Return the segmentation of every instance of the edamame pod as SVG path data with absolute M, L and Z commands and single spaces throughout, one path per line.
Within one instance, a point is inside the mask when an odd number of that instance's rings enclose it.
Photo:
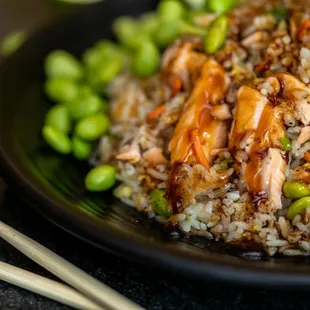
M 115 184 L 116 180 L 116 171 L 114 167 L 109 165 L 103 165 L 92 169 L 87 175 L 85 179 L 85 185 L 87 189 L 87 190 L 95 192 L 104 191 L 110 189 Z
M 293 220 L 296 215 L 303 212 L 307 207 L 310 207 L 310 196 L 306 196 L 306 197 L 301 198 L 293 202 L 289 207 L 286 215 L 289 220 Z
M 103 114 L 96 114 L 80 120 L 77 124 L 75 130 L 75 134 L 80 138 L 87 141 L 93 141 L 98 139 L 108 130 L 110 123 L 108 118 Z
M 310 195 L 310 190 L 308 186 L 308 185 L 301 181 L 288 181 L 284 183 L 283 187 L 283 191 L 285 196 L 290 199 L 297 199 L 306 196 Z
M 45 85 L 45 91 L 48 97 L 53 100 L 57 102 L 69 102 L 73 100 L 77 97 L 79 90 L 78 86 L 75 83 L 75 82 L 66 78 L 54 78 L 52 79 L 48 79 Z
M 167 207 L 167 202 L 164 196 L 165 194 L 164 190 L 156 189 L 150 193 L 150 199 L 153 211 L 158 214 L 167 217 L 169 217 L 172 213 Z
M 73 80 L 80 80 L 83 76 L 83 69 L 81 65 L 77 59 L 72 55 L 66 51 L 62 50 L 55 50 L 49 54 L 46 58 L 45 63 L 45 72 L 48 77 L 64 77 L 69 78 Z
M 225 42 L 228 30 L 228 18 L 224 15 L 219 17 L 214 21 L 212 22 L 208 28 L 208 30 L 204 43 L 205 51 L 209 54 L 213 54 L 217 52 L 223 45 Z
M 82 160 L 87 160 L 91 154 L 92 148 L 92 147 L 91 143 L 83 140 L 75 136 L 74 136 L 72 140 L 72 150 L 73 154 L 77 159 Z
M 44 126 L 42 132 L 44 138 L 47 143 L 56 151 L 62 154 L 69 154 L 71 151 L 72 147 L 71 142 L 68 136 L 59 130 L 50 126 Z
M 47 114 L 45 120 L 45 124 L 54 128 L 55 128 L 64 133 L 67 134 L 71 131 L 71 122 L 68 110 L 66 106 L 62 104 L 58 104 L 50 109 Z
M 134 74 L 140 77 L 146 77 L 152 75 L 157 69 L 159 65 L 160 59 L 160 54 L 158 48 L 150 41 L 145 41 L 140 47 L 137 51 L 133 58 L 132 66 L 132 70 Z
M 107 107 L 107 103 L 102 99 L 96 95 L 94 94 L 87 94 L 83 96 L 81 96 L 75 100 L 68 102 L 67 105 L 68 109 L 73 120 L 78 120 L 89 116 L 99 112 L 103 112 Z

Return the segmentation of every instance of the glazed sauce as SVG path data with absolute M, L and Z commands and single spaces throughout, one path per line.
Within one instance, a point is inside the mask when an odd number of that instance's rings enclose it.
M 169 148 L 172 163 L 181 163 L 185 162 L 190 164 L 199 162 L 194 151 L 191 136 L 192 131 L 198 129 L 200 141 L 204 151 L 205 155 L 208 159 L 210 151 L 214 148 L 220 148 L 224 147 L 226 143 L 227 131 L 228 126 L 227 122 L 216 120 L 212 117 L 211 113 L 212 105 L 218 104 L 224 97 L 227 86 L 227 82 L 224 69 L 214 60 L 207 60 L 204 65 L 199 79 L 190 97 L 187 102 L 182 114 L 176 127 L 172 140 L 170 141 Z
M 171 202 L 171 206 L 174 214 L 179 213 L 182 207 L 183 203 L 182 198 L 182 194 L 181 189 L 178 183 L 180 178 L 179 174 L 180 172 L 181 164 L 174 164 L 171 172 L 170 177 L 169 183 L 167 189 L 167 194 L 168 198 Z
M 251 195 L 253 205 L 258 208 L 261 204 L 266 203 L 268 196 L 267 192 L 263 191 L 261 192 L 254 192 L 250 193 Z

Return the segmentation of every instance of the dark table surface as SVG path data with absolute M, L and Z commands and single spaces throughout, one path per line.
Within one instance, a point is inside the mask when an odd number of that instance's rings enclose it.
M 7 189 L 3 196 L 0 189 L 0 219 L 23 233 L 36 240 L 126 296 L 148 309 L 176 309 L 180 310 L 201 309 L 215 310 L 272 309 L 310 309 L 310 297 L 309 292 L 267 291 L 262 288 L 254 288 L 236 287 L 224 283 L 204 282 L 193 279 L 186 279 L 165 271 L 155 270 L 147 266 L 143 266 L 112 254 L 94 248 L 64 232 L 33 211 L 19 196 L 17 192 Z M 38 27 L 62 12 L 53 4 L 53 0 L 0 0 L 0 38 L 8 32 L 25 28 L 30 29 Z M 0 309 L 63 309 L 70 309 L 61 305 L 39 296 L 0 281 Z M 0 240 L 0 260 L 50 278 L 54 277 L 6 243 Z

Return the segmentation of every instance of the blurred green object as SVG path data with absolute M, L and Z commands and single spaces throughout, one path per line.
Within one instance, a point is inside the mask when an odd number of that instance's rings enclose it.
M 50 108 L 50 109 L 46 115 L 45 120 L 45 125 L 47 125 L 57 129 L 62 132 L 66 134 L 69 134 L 72 126 L 71 121 L 69 114 L 69 112 L 66 106 L 62 104 L 58 104 Z
M 207 3 L 208 7 L 211 11 L 215 13 L 222 14 L 227 12 L 236 5 L 238 4 L 238 0 L 209 0 Z
M 62 78 L 56 78 L 48 79 L 45 84 L 45 92 L 49 98 L 57 102 L 69 102 L 73 100 L 77 97 L 79 90 L 79 86 L 73 81 L 69 79 L 61 77 Z
M 228 28 L 228 17 L 224 15 L 223 15 L 221 16 L 220 16 L 209 25 L 207 34 L 204 41 L 204 46 L 206 53 L 211 54 L 213 54 L 217 52 L 224 44 L 227 36 Z
M 140 47 L 136 52 L 133 58 L 132 65 L 132 72 L 137 76 L 143 78 L 150 76 L 155 73 L 159 66 L 160 60 L 160 52 L 157 47 L 154 43 L 150 41 L 143 42 Z
M 288 8 L 282 7 L 280 8 L 279 8 L 267 11 L 267 13 L 269 13 L 274 16 L 278 23 L 283 20 L 287 21 L 289 17 L 289 12 Z
M 10 33 L 2 40 L 0 50 L 0 54 L 5 57 L 9 56 L 15 52 L 24 42 L 26 38 L 26 32 L 24 31 L 18 31 Z
M 169 21 L 162 20 L 164 21 L 160 21 L 160 23 L 156 33 L 155 32 L 154 40 L 157 45 L 162 48 L 166 47 L 174 41 L 179 36 L 180 32 L 180 26 L 181 20 Z
M 161 20 L 173 21 L 174 20 L 179 20 L 185 17 L 186 13 L 186 9 L 184 5 L 179 1 L 175 0 L 161 0 L 159 4 L 157 10 L 159 16 Z
M 73 154 L 77 159 L 82 160 L 86 160 L 90 157 L 92 149 L 92 144 L 77 137 L 78 136 L 73 136 L 72 143 L 72 150 Z
M 78 80 L 82 78 L 84 74 L 82 65 L 80 63 L 73 55 L 68 52 L 64 50 L 54 50 L 46 57 L 45 62 L 45 72 L 48 77 L 59 78 L 68 78 L 74 80 Z
M 198 11 L 206 9 L 207 5 L 207 0 L 184 0 L 185 3 L 192 9 L 196 11 Z

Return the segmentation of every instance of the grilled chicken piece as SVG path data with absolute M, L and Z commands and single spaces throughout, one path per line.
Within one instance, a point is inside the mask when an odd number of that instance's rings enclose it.
M 230 147 L 234 147 L 242 149 L 246 146 L 247 139 L 251 137 L 257 129 L 264 109 L 266 104 L 268 103 L 268 99 L 265 97 L 258 91 L 254 89 L 247 86 L 240 87 L 238 94 L 238 103 L 236 107 L 235 116 L 235 120 L 233 123 L 229 141 Z
M 287 165 L 281 155 L 281 138 L 286 135 L 282 119 L 282 112 L 283 108 L 279 106 L 274 107 L 265 96 L 255 89 L 248 87 L 242 87 L 239 91 L 234 124 L 233 125 L 230 136 L 229 146 L 237 155 L 239 151 L 246 152 L 249 161 L 242 162 L 238 170 L 250 193 L 254 196 L 266 196 L 269 203 L 263 204 L 259 204 L 259 210 L 263 212 L 273 212 L 281 207 L 281 202 L 282 186 L 285 180 L 284 171 Z
M 185 105 L 184 109 L 176 127 L 173 137 L 169 145 L 169 150 L 171 154 L 171 160 L 172 164 L 179 163 L 186 163 L 191 164 L 196 163 L 200 163 L 207 167 L 212 160 L 212 156 L 210 154 L 211 150 L 225 147 L 227 139 L 228 127 L 228 122 L 214 119 L 212 115 L 212 108 L 218 104 L 224 98 L 228 84 L 228 80 L 222 67 L 214 60 L 208 60 L 205 63 L 201 72 L 201 75 L 193 91 Z
M 286 167 L 286 163 L 281 154 L 281 150 L 276 148 L 269 148 L 267 152 L 266 157 L 262 158 L 256 157 L 252 155 L 250 161 L 242 165 L 242 176 L 244 181 L 253 197 L 257 197 L 266 194 L 270 204 L 260 204 L 259 199 L 258 202 L 259 211 L 264 212 L 274 212 L 282 207 L 281 203 L 282 187 L 285 181 L 285 177 L 284 172 Z
M 220 102 L 224 99 L 227 88 L 229 82 L 222 67 L 214 60 L 207 60 L 202 68 L 200 77 L 185 106 L 177 125 L 172 139 L 169 145 L 169 150 L 171 154 L 171 162 L 173 166 L 168 189 L 168 195 L 171 202 L 174 212 L 179 212 L 181 208 L 194 201 L 197 193 L 222 186 L 227 182 L 233 170 L 220 174 L 209 172 L 209 168 L 212 161 L 211 150 L 226 147 L 228 132 L 228 121 L 215 119 L 212 115 L 212 109 L 218 106 Z M 184 167 L 189 167 L 192 173 L 188 173 Z
M 307 127 L 310 123 L 310 89 L 302 82 L 290 74 L 286 73 L 281 73 L 277 75 L 277 79 L 280 81 L 281 87 L 281 94 L 284 99 L 290 100 L 294 110 L 295 110 L 295 115 L 296 119 L 302 122 Z
M 213 189 L 219 188 L 225 185 L 234 171 L 232 168 L 222 172 L 221 173 L 215 172 L 200 165 L 195 165 L 192 167 L 190 167 L 186 164 L 176 164 L 173 168 L 170 178 L 170 183 L 168 189 L 168 196 L 171 202 L 172 208 L 174 213 L 178 213 L 187 206 L 196 202 L 196 199 L 200 196 Z
M 179 40 L 172 46 L 166 50 L 164 54 L 162 59 L 161 70 L 161 75 L 167 82 L 170 86 L 172 90 L 172 94 L 175 95 L 182 87 L 186 92 L 190 92 L 192 89 L 194 84 L 199 76 L 201 68 L 206 60 L 207 58 L 205 54 L 197 51 L 197 50 L 201 49 L 201 40 L 196 38 L 187 39 Z

